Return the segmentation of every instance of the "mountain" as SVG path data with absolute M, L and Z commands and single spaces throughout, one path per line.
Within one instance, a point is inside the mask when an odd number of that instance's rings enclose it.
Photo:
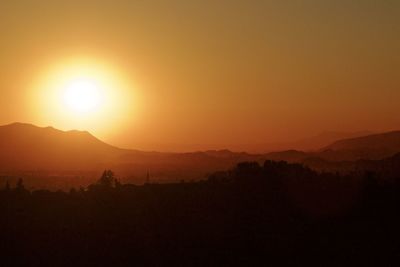
M 264 155 L 266 159 L 277 160 L 282 160 L 290 162 L 300 162 L 314 169 L 321 170 L 352 169 L 354 166 L 354 162 L 360 160 L 379 160 L 390 157 L 400 152 L 400 131 L 394 131 L 385 133 L 368 135 L 354 138 L 350 138 L 336 141 L 316 151 L 305 152 L 296 150 L 291 150 L 268 153 Z
M 8 125 L 0 126 L 0 173 L 7 174 L 33 172 L 49 173 L 92 172 L 98 173 L 107 168 L 115 171 L 120 175 L 131 178 L 130 182 L 143 182 L 148 172 L 155 181 L 166 181 L 188 179 L 202 179 L 208 173 L 229 168 L 241 161 L 262 160 L 259 155 L 252 155 L 245 153 L 235 153 L 228 150 L 212 150 L 203 152 L 181 153 L 172 153 L 150 152 L 128 149 L 122 149 L 104 143 L 86 131 L 63 131 L 48 127 L 41 128 L 30 124 L 20 123 L 15 123 Z
M 400 150 L 400 131 L 393 131 L 379 134 L 375 134 L 356 138 L 351 138 L 337 141 L 330 145 L 324 149 L 337 150 L 360 150 L 377 149 Z
M 29 124 L 16 123 L 0 127 L 0 178 L 18 175 L 23 175 L 24 179 L 38 179 L 45 176 L 57 178 L 60 183 L 64 176 L 87 178 L 96 179 L 103 169 L 111 169 L 126 182 L 137 183 L 144 183 L 149 172 L 152 182 L 165 182 L 185 180 L 196 180 L 205 178 L 210 173 L 231 168 L 239 162 L 248 161 L 256 161 L 261 163 L 268 159 L 303 163 L 313 168 L 334 170 L 338 166 L 353 166 L 352 162 L 362 159 L 368 160 L 381 159 L 391 156 L 400 151 L 400 132 L 394 132 L 364 136 L 337 141 L 315 152 L 305 152 L 297 150 L 287 150 L 262 154 L 237 153 L 227 150 L 213 150 L 184 153 L 173 153 L 151 152 L 118 148 L 105 143 L 85 131 L 62 131 L 49 127 L 42 128 Z M 54 181 L 54 179 L 48 179 L 40 185 Z M 72 184 L 70 180 L 64 184 Z M 346 162 L 341 165 L 336 162 Z
M 296 162 L 300 162 L 308 157 L 309 157 L 309 153 L 301 151 L 293 150 L 285 150 L 287 151 L 274 152 L 268 153 L 264 155 L 265 158 L 269 160 L 279 161 Z
M 346 139 L 337 141 L 330 145 L 320 150 L 320 154 L 323 158 L 333 160 L 346 160 L 369 159 L 382 159 L 386 157 L 389 157 L 399 152 L 400 152 L 400 131 L 393 131 L 384 133 L 376 134 L 355 138 Z
M 240 151 L 244 150 L 249 152 L 256 153 L 265 153 L 274 152 L 295 150 L 300 151 L 305 151 L 309 152 L 316 151 L 331 144 L 336 141 L 346 139 L 360 137 L 369 135 L 374 134 L 369 131 L 349 132 L 345 132 L 327 131 L 314 136 L 290 142 L 267 143 L 261 144 L 243 145 L 239 146 L 239 145 L 232 146 L 235 150 Z
M 9 125 L 0 126 L 0 170 L 5 171 L 36 170 L 73 170 L 92 169 L 105 164 L 116 159 L 122 151 L 99 140 L 89 133 L 81 131 L 70 131 L 64 132 L 51 127 L 41 128 L 30 124 L 18 123 L 14 123 Z
M 331 144 L 339 140 L 354 138 L 371 135 L 373 133 L 368 131 L 350 132 L 342 132 L 328 131 L 312 137 L 303 139 L 295 142 L 289 143 L 292 149 L 300 150 L 305 151 L 314 151 Z

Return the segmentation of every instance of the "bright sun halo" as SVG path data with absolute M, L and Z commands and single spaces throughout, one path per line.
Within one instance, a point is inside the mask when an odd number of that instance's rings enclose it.
M 63 98 L 64 103 L 68 109 L 74 112 L 81 113 L 85 113 L 92 112 L 96 111 L 103 102 L 103 98 L 99 87 L 96 82 L 89 79 L 80 79 L 69 82 L 66 86 Z
M 86 130 L 104 136 L 108 133 L 115 132 L 117 128 L 122 127 L 129 121 L 130 124 L 135 119 L 140 102 L 138 97 L 136 84 L 132 83 L 131 78 L 124 75 L 116 66 L 100 60 L 85 58 L 69 58 L 50 65 L 38 75 L 38 80 L 34 83 L 29 97 L 32 104 L 32 110 L 36 112 L 37 120 L 44 124 L 67 130 L 73 129 Z

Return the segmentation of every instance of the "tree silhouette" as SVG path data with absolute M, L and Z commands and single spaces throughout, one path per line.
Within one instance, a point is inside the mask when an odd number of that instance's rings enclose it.
M 115 177 L 114 179 L 114 187 L 117 189 L 121 188 L 122 186 L 121 182 L 117 179 Z
M 105 170 L 98 181 L 97 180 L 97 185 L 101 187 L 102 188 L 112 188 L 117 184 L 115 179 L 114 174 L 111 170 Z
M 11 190 L 9 181 L 7 179 L 4 189 L 4 191 L 9 192 Z
M 23 183 L 23 179 L 21 178 L 20 178 L 17 183 L 16 186 L 16 190 L 19 191 L 25 191 L 25 187 Z
M 293 261 L 284 262 L 288 258 L 305 259 L 313 251 L 311 258 L 322 264 L 333 255 L 343 255 L 346 262 L 357 253 L 361 258 L 356 258 L 357 263 L 365 259 L 366 253 L 377 255 L 379 259 L 387 257 L 389 250 L 396 256 L 396 240 L 400 239 L 399 221 L 400 188 L 397 181 L 388 179 L 379 170 L 374 172 L 341 174 L 316 172 L 298 164 L 270 161 L 265 161 L 263 165 L 257 162 L 244 162 L 226 171 L 219 171 L 210 175 L 209 180 L 190 183 L 155 183 L 143 185 L 121 184 L 110 169 L 101 172 L 97 181 L 86 190 L 82 187 L 78 190 L 72 189 L 68 192 L 40 190 L 30 192 L 25 189 L 22 179 L 18 181 L 17 188 L 12 187 L 10 194 L 0 189 L 0 246 L 3 257 L 2 266 L 8 266 L 7 259 L 24 259 L 22 266 L 29 265 L 39 257 L 55 264 L 73 261 L 74 265 L 86 265 L 79 256 L 85 254 L 93 265 L 113 265 L 116 259 L 122 259 L 129 264 L 144 265 L 149 262 L 154 265 L 161 265 L 167 261 L 181 262 L 183 258 L 185 265 L 211 265 L 219 262 L 234 265 L 237 261 L 255 265 L 268 260 L 264 265 L 292 265 Z M 391 169 L 399 165 L 386 165 Z M 162 257 L 152 257 L 156 253 Z M 187 248 L 195 244 L 194 249 Z

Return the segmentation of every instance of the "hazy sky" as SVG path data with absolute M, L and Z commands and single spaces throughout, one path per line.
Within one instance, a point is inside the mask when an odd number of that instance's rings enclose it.
M 111 122 L 107 133 L 94 131 L 95 135 L 110 143 L 125 147 L 160 150 L 189 150 L 199 148 L 233 148 L 235 144 L 254 144 L 297 139 L 328 130 L 349 131 L 370 130 L 375 131 L 400 129 L 400 0 L 369 0 L 245 1 L 167 1 L 99 0 L 95 1 L 75 0 L 1 0 L 0 5 L 0 125 L 16 121 L 33 123 L 41 126 L 54 125 L 59 128 L 72 128 L 56 121 L 46 121 L 33 111 L 26 96 L 32 94 L 31 89 L 41 72 L 58 62 L 71 58 L 85 57 L 107 62 L 132 81 L 132 95 L 140 95 L 140 108 L 135 109 L 135 114 L 120 114 L 133 120 L 121 128 L 114 129 Z

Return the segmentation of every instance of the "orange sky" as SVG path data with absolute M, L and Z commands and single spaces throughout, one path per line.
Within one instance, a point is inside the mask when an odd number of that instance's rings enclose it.
M 86 129 L 82 123 L 64 123 L 55 117 L 45 117 L 40 107 L 46 100 L 32 104 L 38 83 L 44 73 L 56 66 L 75 59 L 87 58 L 94 62 L 102 62 L 123 78 L 132 99 L 131 108 L 105 120 L 102 126 L 87 127 L 93 134 L 114 145 L 142 149 L 179 151 L 205 148 L 234 148 L 241 144 L 256 144 L 298 139 L 328 130 L 347 131 L 371 130 L 376 131 L 399 129 L 400 111 L 398 104 L 400 97 L 400 2 L 395 0 L 379 1 L 277 1 L 156 1 L 18 0 L 2 0 L 0 4 L 0 125 L 16 121 L 33 123 L 42 126 L 52 125 L 62 129 L 76 128 Z M 116 127 L 115 120 L 122 121 Z

